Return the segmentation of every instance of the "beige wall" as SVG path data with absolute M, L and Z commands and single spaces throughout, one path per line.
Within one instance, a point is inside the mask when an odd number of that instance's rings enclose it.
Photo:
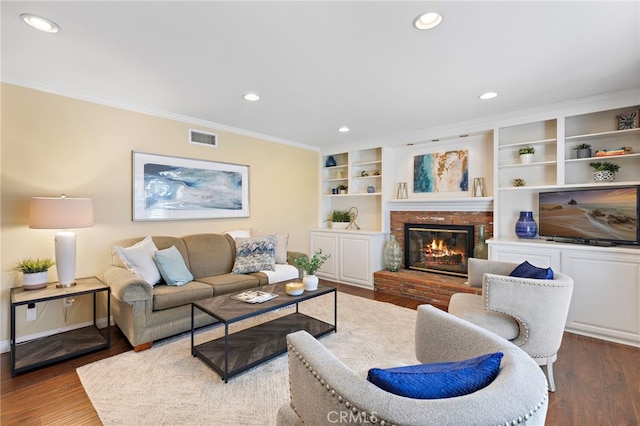
M 100 276 L 108 261 L 113 242 L 126 237 L 163 234 L 178 236 L 203 232 L 218 232 L 255 227 L 268 231 L 290 232 L 290 249 L 306 251 L 308 246 L 306 230 L 318 223 L 318 198 L 319 154 L 314 151 L 106 106 L 10 85 L 2 84 L 1 217 L 1 253 L 2 277 L 0 300 L 1 342 L 6 344 L 9 339 L 9 288 L 20 285 L 21 275 L 11 271 L 16 260 L 25 257 L 54 257 L 54 230 L 30 230 L 27 225 L 29 199 L 34 196 L 56 196 L 63 193 L 71 197 L 90 197 L 94 200 L 95 226 L 77 230 L 77 276 Z M 251 218 L 187 221 L 131 222 L 131 163 L 132 151 L 243 164 L 249 165 Z M 69 310 L 66 322 L 61 302 L 41 303 L 37 321 L 26 323 L 24 311 L 18 312 L 18 335 L 32 335 L 89 320 L 90 304 L 83 299 Z M 189 127 L 218 134 L 219 146 L 215 148 L 189 144 L 187 140 Z M 50 280 L 56 280 L 55 267 L 50 270 Z

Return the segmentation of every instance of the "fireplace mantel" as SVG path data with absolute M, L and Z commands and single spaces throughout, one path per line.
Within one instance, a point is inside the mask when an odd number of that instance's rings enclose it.
M 411 211 L 415 210 L 424 211 L 493 211 L 493 197 L 442 197 L 438 198 L 420 198 L 398 199 L 392 199 L 387 201 L 388 209 L 394 211 Z

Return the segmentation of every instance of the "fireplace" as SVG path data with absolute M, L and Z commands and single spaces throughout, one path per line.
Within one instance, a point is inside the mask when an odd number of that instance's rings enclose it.
M 468 258 L 473 255 L 474 243 L 474 227 L 470 225 L 418 224 L 414 223 L 405 223 L 404 228 L 405 256 L 405 268 L 410 269 L 459 276 L 467 277 Z

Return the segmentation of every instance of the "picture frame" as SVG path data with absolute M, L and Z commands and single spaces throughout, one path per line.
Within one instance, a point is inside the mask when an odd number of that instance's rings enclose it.
M 617 115 L 616 118 L 617 130 L 623 130 L 634 129 L 640 127 L 640 122 L 639 124 L 640 116 L 640 110 L 635 110 L 629 112 Z
M 132 221 L 190 220 L 249 217 L 249 166 L 244 165 L 137 152 L 132 152 Z

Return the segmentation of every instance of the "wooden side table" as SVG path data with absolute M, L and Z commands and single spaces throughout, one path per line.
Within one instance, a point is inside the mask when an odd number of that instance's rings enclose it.
M 77 279 L 77 285 L 65 288 L 57 288 L 55 283 L 51 283 L 45 288 L 34 290 L 25 290 L 21 287 L 11 288 L 11 365 L 12 377 L 22 372 L 98 350 L 110 348 L 110 287 L 95 277 Z M 83 296 L 82 295 L 93 294 L 93 325 L 40 338 L 16 344 L 16 308 L 20 306 L 70 297 Z M 101 330 L 96 325 L 96 297 L 99 292 L 107 292 L 107 327 Z

